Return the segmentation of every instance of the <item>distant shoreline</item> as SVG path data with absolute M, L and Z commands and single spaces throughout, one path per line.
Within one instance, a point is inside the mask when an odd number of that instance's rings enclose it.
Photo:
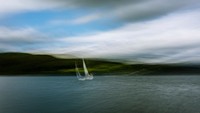
M 0 53 L 0 76 L 71 76 L 75 75 L 75 61 L 80 69 L 80 73 L 83 73 L 82 64 L 82 60 L 80 59 L 64 59 L 56 58 L 52 56 L 48 55 L 35 55 L 24 53 Z M 151 75 L 160 76 L 171 75 L 169 76 L 178 75 L 200 75 L 200 65 L 172 64 L 125 64 L 117 62 L 101 60 L 99 58 L 98 60 L 92 59 L 85 59 L 85 61 L 87 65 L 88 70 L 96 76 L 108 75 L 109 76 L 115 75 L 120 76 L 126 75 L 131 76 L 149 76 Z

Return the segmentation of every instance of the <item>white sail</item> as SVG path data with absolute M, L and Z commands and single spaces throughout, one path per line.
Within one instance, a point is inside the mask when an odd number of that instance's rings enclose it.
M 76 63 L 75 62 L 75 67 L 76 73 L 78 80 L 92 80 L 93 79 L 93 75 L 91 74 L 89 74 L 87 67 L 85 63 L 84 59 L 82 60 L 83 62 L 83 67 L 85 75 L 86 76 L 82 76 L 80 73 Z
M 93 75 L 91 74 L 89 74 L 87 67 L 83 58 L 83 66 L 85 75 L 85 79 L 90 80 L 92 80 L 93 79 Z
M 85 77 L 81 76 L 81 75 L 78 68 L 76 62 L 75 64 L 76 75 L 79 81 L 80 80 L 85 80 Z
M 85 76 L 88 76 L 89 75 L 85 62 L 83 58 L 83 65 Z

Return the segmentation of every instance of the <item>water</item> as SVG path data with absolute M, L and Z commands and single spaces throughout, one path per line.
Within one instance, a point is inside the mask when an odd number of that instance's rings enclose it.
M 79 81 L 74 77 L 0 77 L 0 113 L 200 113 L 200 76 L 191 76 L 186 76 L 109 76 L 95 77 L 95 79 L 91 81 Z

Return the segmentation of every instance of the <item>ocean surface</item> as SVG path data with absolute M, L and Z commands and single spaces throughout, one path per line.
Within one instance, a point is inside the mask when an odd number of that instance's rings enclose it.
M 0 113 L 200 113 L 200 76 L 193 76 L 189 75 L 187 76 L 100 76 L 96 77 L 91 81 L 78 81 L 76 77 L 70 76 L 72 77 L 0 77 Z

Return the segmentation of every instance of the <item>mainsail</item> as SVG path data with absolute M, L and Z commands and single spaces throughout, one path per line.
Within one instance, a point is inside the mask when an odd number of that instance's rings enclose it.
M 87 67 L 85 63 L 84 59 L 82 59 L 83 63 L 83 67 L 85 75 L 86 76 L 82 76 L 80 73 L 76 63 L 75 62 L 75 67 L 76 73 L 78 80 L 92 80 L 93 79 L 93 75 L 91 74 L 89 74 Z
M 76 75 L 79 81 L 80 80 L 85 80 L 85 77 L 81 76 L 81 75 L 78 68 L 76 62 L 75 64 Z
M 84 59 L 82 60 L 83 62 L 83 67 L 85 75 L 86 76 L 90 75 L 89 74 L 85 63 Z

